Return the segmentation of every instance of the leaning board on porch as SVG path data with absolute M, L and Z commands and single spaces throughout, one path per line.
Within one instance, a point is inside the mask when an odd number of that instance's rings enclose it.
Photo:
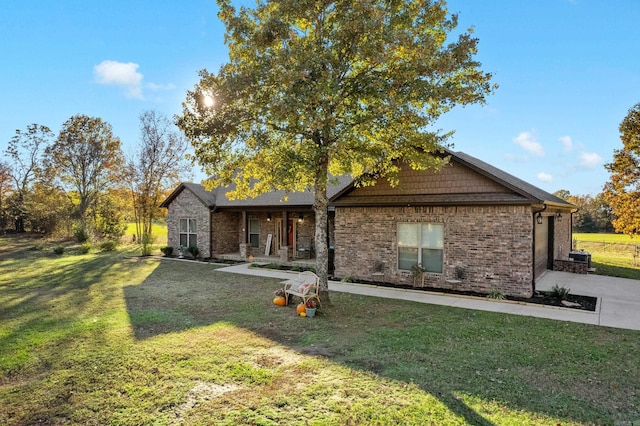
M 319 294 L 319 278 L 315 273 L 308 271 L 298 273 L 297 277 L 280 282 L 284 285 L 285 298 L 288 305 L 289 297 L 290 295 L 297 296 L 301 298 L 305 304 L 310 299 L 316 299 L 318 303 L 320 303 Z

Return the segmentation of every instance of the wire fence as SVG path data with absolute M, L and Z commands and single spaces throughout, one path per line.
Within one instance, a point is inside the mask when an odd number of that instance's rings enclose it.
M 619 243 L 615 243 L 603 241 L 590 241 L 574 240 L 573 243 L 574 250 L 589 252 L 594 256 L 610 257 L 614 257 L 627 264 L 636 267 L 638 267 L 640 263 L 640 244 Z

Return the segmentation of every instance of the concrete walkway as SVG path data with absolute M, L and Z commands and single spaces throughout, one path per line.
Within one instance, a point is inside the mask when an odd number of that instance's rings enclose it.
M 496 301 L 489 299 L 451 295 L 414 290 L 397 289 L 370 285 L 329 281 L 329 290 L 378 297 L 413 301 L 423 303 L 535 317 L 627 329 L 640 330 L 640 281 L 591 275 L 581 275 L 561 272 L 549 271 L 537 282 L 537 290 L 547 290 L 557 284 L 571 289 L 571 293 L 600 298 L 595 312 L 507 301 Z M 220 268 L 219 271 L 275 278 L 284 280 L 292 276 L 293 272 L 255 268 L 249 268 L 249 263 Z
M 573 294 L 597 297 L 599 301 L 597 312 L 598 320 L 597 325 L 627 329 L 640 330 L 640 280 L 627 279 L 595 275 L 574 274 L 566 272 L 549 271 L 535 284 L 538 290 L 546 291 L 551 289 L 554 285 L 563 286 L 570 289 Z

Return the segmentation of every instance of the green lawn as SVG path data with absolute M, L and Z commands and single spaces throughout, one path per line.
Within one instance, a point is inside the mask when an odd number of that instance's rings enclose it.
M 157 222 L 152 225 L 152 233 L 155 239 L 156 244 L 162 245 L 166 245 L 167 237 L 167 228 L 166 223 L 162 222 L 163 223 Z M 128 242 L 132 240 L 132 238 L 136 233 L 136 228 L 135 223 L 131 222 L 127 224 L 127 228 L 125 232 L 124 240 Z
M 597 274 L 635 279 L 640 279 L 640 260 L 636 246 L 640 246 L 640 238 L 631 238 L 630 236 L 621 234 L 607 234 L 573 233 L 574 249 L 583 250 L 592 253 L 592 262 Z
M 288 425 L 431 424 L 532 425 L 609 424 L 640 420 L 640 332 L 336 293 L 315 319 L 297 317 L 294 306 L 277 307 L 270 302 L 278 280 L 216 272 L 214 265 L 135 257 L 126 251 L 79 254 L 72 247 L 62 256 L 53 255 L 52 243 L 0 237 L 0 424 L 169 424 Z
M 640 237 L 633 238 L 626 234 L 597 233 L 573 233 L 573 239 L 576 239 L 582 241 L 599 242 L 616 243 L 635 244 L 640 245 Z

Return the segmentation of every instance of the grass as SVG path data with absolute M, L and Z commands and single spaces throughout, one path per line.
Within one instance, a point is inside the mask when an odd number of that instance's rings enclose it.
M 573 235 L 575 249 L 587 251 L 592 254 L 592 264 L 596 269 L 596 273 L 601 275 L 612 276 L 635 279 L 640 279 L 640 258 L 633 256 L 637 255 L 636 246 L 640 246 L 640 239 L 631 237 L 623 234 L 598 234 L 581 233 Z
M 631 244 L 635 244 L 640 245 L 640 237 L 633 238 L 626 234 L 598 233 L 573 233 L 573 239 L 576 239 L 580 241 L 599 242 L 616 243 Z
M 262 425 L 437 424 L 526 425 L 609 424 L 640 420 L 640 332 L 336 293 L 332 294 L 332 303 L 312 319 L 297 317 L 294 305 L 278 308 L 270 302 L 278 280 L 235 275 L 218 271 L 210 264 L 131 257 L 128 251 L 79 254 L 71 248 L 56 256 L 49 247 L 26 239 L 0 238 L 0 424 L 183 424 Z
M 155 222 L 152 226 L 152 234 L 155 239 L 155 243 L 159 245 L 166 245 L 167 239 L 167 227 L 165 223 Z M 127 228 L 123 239 L 128 242 L 132 241 L 133 236 L 136 235 L 136 227 L 135 223 L 131 222 L 127 224 Z

